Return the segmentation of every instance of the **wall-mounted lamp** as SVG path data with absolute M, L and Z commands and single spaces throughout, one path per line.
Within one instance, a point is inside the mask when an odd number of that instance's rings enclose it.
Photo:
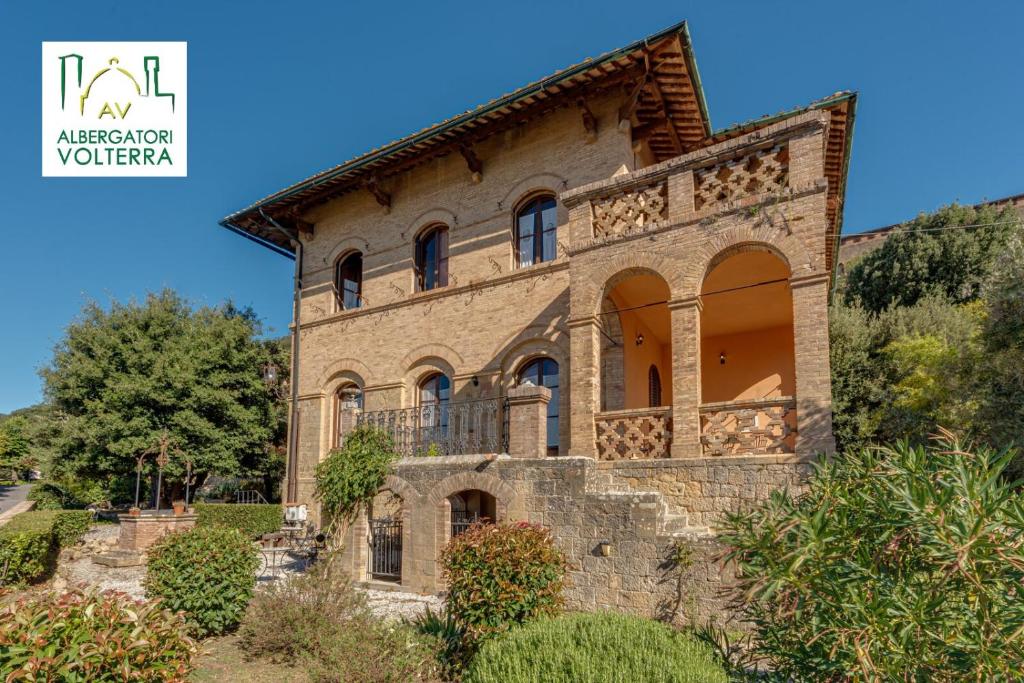
M 726 363 L 726 355 L 724 351 L 720 352 L 719 361 L 720 359 L 720 364 L 723 365 Z
M 478 387 L 480 383 L 479 377 L 475 375 L 471 377 L 471 381 L 474 387 Z
M 644 335 L 641 333 L 637 333 L 637 334 L 635 338 L 635 343 L 638 347 L 644 343 Z
M 598 544 L 597 548 L 600 555 L 604 557 L 609 557 L 611 553 L 611 545 L 610 541 L 606 540 L 600 540 Z

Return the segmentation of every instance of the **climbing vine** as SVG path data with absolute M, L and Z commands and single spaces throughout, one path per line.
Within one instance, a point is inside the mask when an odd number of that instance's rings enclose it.
M 400 457 L 390 436 L 382 430 L 368 426 L 359 426 L 346 435 L 343 446 L 333 451 L 317 467 L 315 473 L 316 497 L 322 502 L 324 515 L 331 525 L 350 522 L 361 504 L 372 498 L 383 485 L 388 474 L 391 463 Z

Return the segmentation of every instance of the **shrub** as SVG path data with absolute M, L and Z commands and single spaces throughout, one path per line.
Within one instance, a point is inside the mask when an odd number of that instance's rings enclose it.
M 464 626 L 471 639 L 497 632 L 539 616 L 558 612 L 563 602 L 562 591 L 566 566 L 565 557 L 554 543 L 549 531 L 538 525 L 519 522 L 512 524 L 478 524 L 451 540 L 440 557 L 448 590 L 447 605 L 453 616 Z
M 0 527 L 0 583 L 19 583 L 40 578 L 50 569 L 60 547 L 74 544 L 90 527 L 92 516 L 90 512 L 78 510 L 43 510 L 25 512 L 14 516 L 4 527 Z
M 66 547 L 73 545 L 78 542 L 89 529 L 92 524 L 93 516 L 90 511 L 82 510 L 58 510 L 54 516 L 53 521 L 53 530 L 59 546 Z
M 199 636 L 222 634 L 238 624 L 253 593 L 259 553 L 250 540 L 237 530 L 221 527 L 198 527 L 188 531 L 168 535 L 150 550 L 144 584 L 148 597 L 160 597 L 169 609 L 185 612 L 189 624 Z
M 35 510 L 54 510 L 68 507 L 67 502 L 68 495 L 58 486 L 51 482 L 39 482 L 32 486 L 27 496 L 27 500 L 35 501 Z
M 446 607 L 443 612 L 435 613 L 429 607 L 408 623 L 419 633 L 435 642 L 435 657 L 444 680 L 458 680 L 472 654 L 471 643 L 467 642 L 465 629 Z
M 280 531 L 283 515 L 281 506 L 276 504 L 225 504 L 197 503 L 195 507 L 197 516 L 197 526 L 203 527 L 212 526 L 222 526 L 236 529 L 252 539 L 256 539 L 267 533 Z
M 186 635 L 183 619 L 153 603 L 133 600 L 124 594 L 114 593 L 96 594 L 75 591 L 59 596 L 55 594 L 30 595 L 0 610 L 0 671 L 8 675 L 5 680 L 70 681 L 122 681 L 129 680 L 174 682 L 185 681 L 197 650 L 195 643 Z
M 391 438 L 384 430 L 364 425 L 357 427 L 346 435 L 342 448 L 331 452 L 328 457 L 317 465 L 315 473 L 316 496 L 322 502 L 324 511 L 333 523 L 349 519 L 359 505 L 373 497 L 382 486 L 389 471 L 391 463 L 399 457 Z
M 471 662 L 463 679 L 464 683 L 574 683 L 578 681 L 642 681 L 646 683 L 724 683 L 728 680 L 724 670 L 714 659 L 710 649 L 686 634 L 654 620 L 614 613 L 576 613 L 538 621 L 518 627 L 485 642 Z
M 435 680 L 434 641 L 418 634 L 409 626 L 383 623 L 375 619 L 366 608 L 364 596 L 353 589 L 343 567 L 329 557 L 305 574 L 291 577 L 268 586 L 253 598 L 239 631 L 241 646 L 249 656 L 266 658 L 279 663 L 292 664 L 304 671 L 312 682 L 397 683 Z
M 1002 475 L 1013 453 L 998 454 L 986 449 L 968 453 L 948 433 L 930 449 L 905 445 L 852 452 L 817 465 L 805 494 L 795 498 L 778 491 L 757 510 L 728 517 L 723 540 L 733 546 L 730 556 L 739 569 L 738 597 L 742 611 L 755 628 L 754 654 L 768 661 L 785 680 L 1020 680 L 1024 675 L 1024 601 L 1020 598 L 1024 577 L 1024 502 Z

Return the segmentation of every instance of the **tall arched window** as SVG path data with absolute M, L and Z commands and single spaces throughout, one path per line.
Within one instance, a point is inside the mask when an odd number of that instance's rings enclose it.
M 525 364 L 520 370 L 517 379 L 517 385 L 528 380 L 537 386 L 547 387 L 551 392 L 551 398 L 547 407 L 547 445 L 549 452 L 558 452 L 559 442 L 559 367 L 557 362 L 549 358 L 537 358 Z
M 336 417 L 335 434 L 335 447 L 342 447 L 343 436 L 355 426 L 352 413 L 344 410 L 350 408 L 363 409 L 363 396 L 360 388 L 355 382 L 344 382 L 335 393 L 335 413 Z
M 662 391 L 660 374 L 656 366 L 652 364 L 649 369 L 648 375 L 649 389 L 649 407 L 660 407 L 662 404 Z
M 446 429 L 448 425 L 448 409 L 450 398 L 450 379 L 442 373 L 433 373 L 420 382 L 419 389 L 419 402 L 421 426 Z
M 556 201 L 553 195 L 542 195 L 531 199 L 520 207 L 516 214 L 515 239 L 518 266 L 523 267 L 555 259 L 557 251 L 557 228 Z
M 361 293 L 363 263 L 362 253 L 357 251 L 338 261 L 336 265 L 335 276 L 335 283 L 336 295 L 341 308 L 346 310 L 360 307 L 362 298 Z
M 448 227 L 443 225 L 438 225 L 423 232 L 417 240 L 416 247 L 416 261 L 417 289 L 421 292 L 448 285 Z

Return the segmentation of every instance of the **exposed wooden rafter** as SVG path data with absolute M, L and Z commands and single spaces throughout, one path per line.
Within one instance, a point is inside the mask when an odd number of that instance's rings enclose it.
M 468 169 L 472 175 L 472 181 L 475 183 L 480 183 L 482 179 L 483 164 L 471 146 L 467 144 L 462 144 L 457 147 L 461 155 L 465 161 Z
M 374 197 L 380 206 L 381 205 L 385 210 L 385 212 L 390 212 L 391 204 L 391 195 L 383 190 L 378 183 L 376 178 L 374 177 L 365 181 L 364 186 Z
M 585 134 L 585 138 L 588 143 L 594 142 L 597 138 L 598 128 L 598 124 L 597 119 L 588 106 L 584 97 L 577 98 L 577 106 L 581 109 L 582 121 Z

